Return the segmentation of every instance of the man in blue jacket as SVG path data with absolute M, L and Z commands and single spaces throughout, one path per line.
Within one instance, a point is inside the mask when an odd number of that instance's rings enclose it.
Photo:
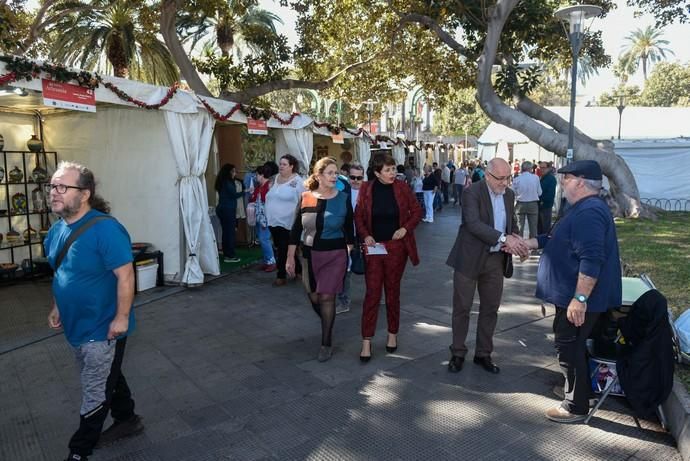
M 559 170 L 566 200 L 570 206 L 565 214 L 549 234 L 543 234 L 527 242 L 530 248 L 544 248 L 538 269 L 536 296 L 556 306 L 556 312 L 553 324 L 556 348 L 561 369 L 565 378 L 564 397 L 563 403 L 546 411 L 546 418 L 557 422 L 570 423 L 584 420 L 589 410 L 590 376 L 587 357 L 586 342 L 600 314 L 611 308 L 620 306 L 622 301 L 621 274 L 617 236 L 611 212 L 603 199 L 599 197 L 602 178 L 601 168 L 597 162 L 589 160 L 573 162 Z

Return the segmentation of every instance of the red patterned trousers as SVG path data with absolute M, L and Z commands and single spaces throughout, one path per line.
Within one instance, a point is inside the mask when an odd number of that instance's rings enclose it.
M 365 256 L 366 268 L 365 272 L 366 292 L 364 300 L 362 318 L 362 338 L 372 338 L 375 333 L 382 289 L 385 289 L 386 308 L 387 312 L 388 332 L 392 334 L 397 334 L 399 329 L 400 313 L 400 282 L 403 275 L 408 255 L 402 240 L 392 240 L 384 243 L 388 252 L 386 255 L 377 255 Z

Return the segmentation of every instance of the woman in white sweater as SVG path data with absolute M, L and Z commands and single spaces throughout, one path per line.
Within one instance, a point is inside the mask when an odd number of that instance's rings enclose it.
M 301 194 L 305 191 L 304 180 L 298 173 L 298 161 L 294 156 L 287 154 L 282 156 L 279 162 L 279 174 L 275 177 L 267 195 L 265 207 L 268 224 L 276 249 L 277 277 L 273 286 L 282 286 L 286 284 L 286 264 L 290 233 L 295 217 Z M 295 269 L 296 275 L 301 275 L 301 265 L 298 258 Z

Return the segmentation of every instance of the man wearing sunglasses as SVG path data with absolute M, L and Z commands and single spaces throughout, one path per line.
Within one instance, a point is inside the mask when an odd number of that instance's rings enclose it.
M 501 302 L 504 276 L 509 277 L 512 272 L 512 257 L 507 251 L 525 256 L 528 252 L 523 240 L 513 235 L 519 229 L 514 211 L 515 193 L 508 187 L 511 177 L 511 166 L 502 158 L 494 158 L 488 164 L 485 178 L 473 184 L 463 193 L 462 222 L 455 243 L 446 263 L 454 269 L 452 326 L 453 342 L 450 348 L 452 355 L 448 365 L 449 372 L 460 372 L 468 351 L 465 342 L 468 333 L 470 316 L 475 290 L 478 290 L 480 301 L 474 363 L 495 374 L 501 371 L 491 358 L 493 350 L 493 336 L 497 320 L 497 313 Z
M 105 445 L 123 437 L 141 432 L 144 428 L 140 417 L 133 412 L 135 404 L 121 369 L 127 337 L 134 328 L 134 316 L 132 306 L 134 295 L 134 276 L 130 238 L 124 227 L 109 215 L 109 206 L 96 192 L 94 175 L 89 169 L 76 163 L 62 162 L 48 184 L 51 211 L 62 219 L 53 224 L 44 242 L 45 253 L 55 272 L 52 285 L 53 298 L 48 320 L 50 328 L 62 329 L 73 350 L 80 369 L 81 387 L 80 426 L 69 441 L 69 461 L 85 461 L 97 444 Z M 101 431 L 109 411 L 114 421 L 113 425 L 101 435 Z

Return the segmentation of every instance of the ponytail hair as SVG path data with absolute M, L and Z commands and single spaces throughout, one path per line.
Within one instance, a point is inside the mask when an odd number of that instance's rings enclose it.
M 335 159 L 331 157 L 324 157 L 317 161 L 313 168 L 312 173 L 305 182 L 304 184 L 307 189 L 311 191 L 317 190 L 319 186 L 318 175 L 323 174 L 326 168 L 331 165 L 338 165 Z

